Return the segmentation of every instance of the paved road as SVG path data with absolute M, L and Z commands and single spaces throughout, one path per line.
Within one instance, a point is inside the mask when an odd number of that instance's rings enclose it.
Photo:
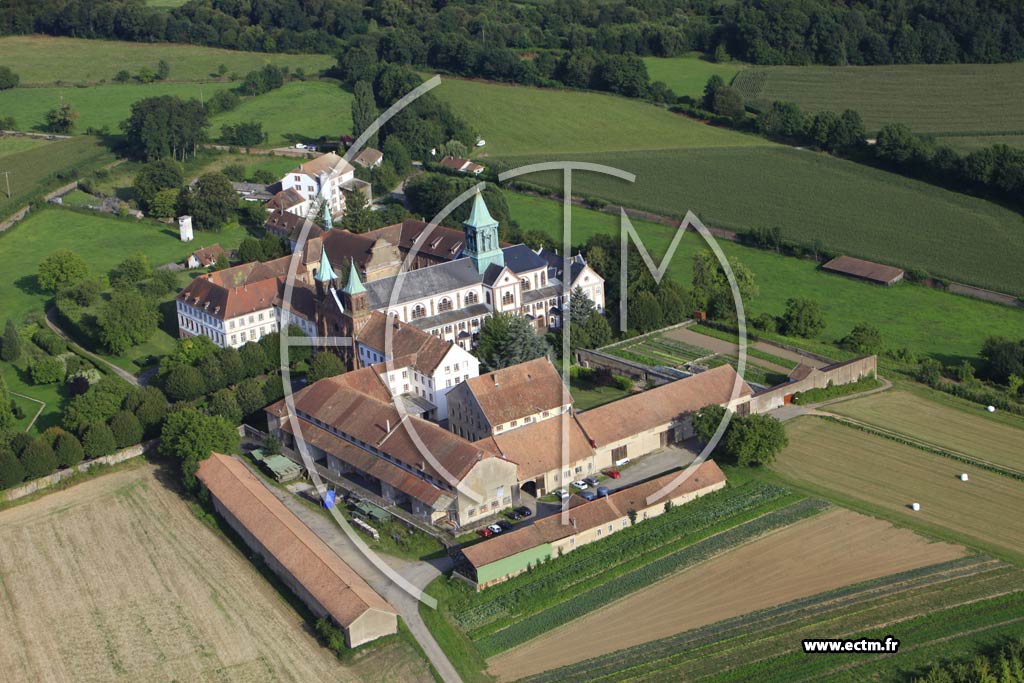
M 59 327 L 55 321 L 56 316 L 55 309 L 47 309 L 45 318 L 48 327 L 61 337 L 77 352 L 87 357 L 91 360 L 106 367 L 130 383 L 136 386 L 146 386 L 156 370 L 144 372 L 139 378 L 97 355 L 84 349 Z
M 419 613 L 419 602 L 389 580 L 365 557 L 333 519 L 327 517 L 312 509 L 293 494 L 277 488 L 268 487 L 278 498 L 396 609 L 426 654 L 431 663 L 446 683 L 461 683 L 461 678 L 426 626 Z M 385 556 L 385 560 L 408 580 L 421 589 L 442 573 L 451 569 L 451 559 L 446 557 L 432 563 L 422 562 L 412 562 Z

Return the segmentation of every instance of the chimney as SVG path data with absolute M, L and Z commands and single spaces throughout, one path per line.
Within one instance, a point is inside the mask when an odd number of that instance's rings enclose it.
M 572 517 L 571 516 L 570 521 L 573 528 L 574 529 L 578 528 L 577 527 L 577 523 L 576 518 Z
M 387 419 L 386 422 L 386 431 L 389 435 L 391 431 L 390 424 L 390 419 Z

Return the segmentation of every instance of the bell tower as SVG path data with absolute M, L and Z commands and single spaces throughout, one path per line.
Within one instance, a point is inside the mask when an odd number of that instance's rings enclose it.
M 480 191 L 474 197 L 470 216 L 463 224 L 465 236 L 465 244 L 464 253 L 471 258 L 477 271 L 482 274 L 492 264 L 504 266 L 504 256 L 501 250 L 498 235 L 499 224 L 491 216 Z

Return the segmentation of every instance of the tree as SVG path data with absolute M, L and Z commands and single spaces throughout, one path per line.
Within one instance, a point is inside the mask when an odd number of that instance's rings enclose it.
M 781 422 L 769 416 L 761 414 L 755 414 L 734 419 L 730 424 L 724 439 L 725 450 L 742 466 L 754 466 L 765 465 L 773 462 L 777 453 L 788 445 L 788 438 Z
M 125 69 L 122 69 L 117 72 L 113 78 L 114 81 L 120 83 L 127 83 L 131 79 L 131 75 L 129 71 Z
M 21 340 L 17 328 L 11 319 L 7 319 L 0 345 L 0 360 L 13 363 L 17 361 L 21 355 Z
M 180 461 L 183 480 L 188 488 L 193 489 L 196 483 L 195 474 L 201 460 L 207 459 L 213 451 L 229 453 L 239 450 L 239 436 L 236 427 L 222 417 L 204 415 L 194 408 L 188 407 L 172 413 L 168 416 L 161 431 L 159 451 L 162 456 L 175 458 Z
M 189 152 L 194 153 L 200 143 L 206 142 L 207 137 L 206 130 L 209 125 L 207 109 L 197 100 L 191 99 L 187 101 L 175 96 L 166 95 L 142 99 L 132 104 L 129 118 L 120 124 L 125 140 L 125 145 L 129 153 L 136 158 L 147 161 L 169 157 L 183 161 Z
M 712 74 L 706 83 L 704 88 L 701 103 L 702 108 L 709 111 L 713 110 L 714 106 L 715 96 L 719 89 L 725 87 L 725 83 L 722 77 L 717 74 Z
M 117 443 L 113 432 L 108 425 L 101 423 L 92 426 L 87 430 L 83 439 L 83 449 L 86 456 L 91 459 L 112 454 L 117 450 Z
M 158 193 L 167 190 L 174 190 L 176 195 L 184 180 L 182 166 L 172 158 L 162 158 L 145 164 L 136 175 L 133 184 L 136 199 L 144 210 L 153 210 L 152 204 Z
M 1014 341 L 999 337 L 989 337 L 984 343 L 980 351 L 980 355 L 983 360 L 982 375 L 993 381 L 1002 384 L 1007 384 L 1010 376 L 1024 377 L 1024 339 Z
M 264 398 L 264 390 L 261 382 L 256 379 L 246 379 L 237 386 L 236 391 L 236 400 L 244 417 L 253 414 L 266 405 Z
M 174 401 L 188 401 L 197 398 L 204 393 L 206 385 L 204 376 L 197 368 L 187 365 L 178 365 L 171 370 L 164 381 L 164 389 L 168 397 Z
M 203 230 L 219 231 L 230 218 L 238 205 L 238 198 L 228 178 L 221 173 L 212 172 L 200 176 L 193 188 L 182 190 L 181 203 L 192 217 L 196 227 Z
M 587 296 L 582 287 L 578 286 L 571 292 L 570 299 L 570 322 L 580 326 L 585 325 L 590 315 L 595 309 L 594 302 Z
M 115 415 L 121 408 L 126 399 L 132 392 L 133 387 L 124 380 L 114 375 L 107 375 L 94 384 L 83 394 L 76 396 L 68 403 L 64 413 L 63 424 L 65 428 L 81 435 L 90 425 L 104 423 Z
M 738 122 L 745 116 L 745 106 L 743 98 L 738 90 L 729 86 L 722 86 L 715 93 L 713 105 L 713 111 L 717 114 L 731 119 Z
M 174 188 L 168 188 L 157 192 L 149 204 L 149 211 L 150 215 L 156 218 L 170 218 L 176 215 L 177 200 L 179 195 L 179 190 Z
M 7 66 L 0 66 L 0 91 L 16 87 L 19 83 L 20 77 Z
M 724 407 L 717 404 L 712 404 L 702 407 L 693 417 L 693 425 L 694 431 L 701 444 L 707 445 L 711 440 L 725 416 L 726 410 Z
M 378 118 L 378 112 L 371 84 L 365 80 L 360 80 L 355 85 L 353 92 L 354 97 L 351 107 L 351 114 L 353 125 L 353 136 L 357 138 Z M 368 146 L 376 146 L 376 134 L 366 141 Z
M 132 396 L 130 400 L 125 403 L 124 408 L 133 411 L 143 429 L 143 436 L 148 437 L 155 436 L 161 423 L 166 416 L 169 406 L 168 401 L 161 390 L 153 386 L 143 387 Z
M 583 330 L 592 348 L 600 348 L 610 343 L 613 337 L 613 332 L 610 324 L 605 316 L 595 310 L 590 313 L 587 320 L 583 326 Z
M 45 117 L 45 127 L 48 132 L 59 134 L 69 134 L 73 129 L 76 121 L 79 115 L 72 107 L 70 103 L 64 102 L 57 107 L 48 111 Z
M 347 368 L 339 357 L 332 353 L 328 352 L 321 352 L 314 355 L 307 377 L 308 382 L 312 383 L 322 379 L 342 374 L 346 372 Z
M 0 447 L 7 442 L 7 437 L 14 425 L 16 419 L 13 411 L 11 407 L 12 401 L 3 374 L 0 374 Z
M 236 348 L 228 346 L 224 348 L 218 353 L 220 365 L 223 373 L 224 379 L 227 385 L 235 385 L 245 379 L 245 369 L 238 351 Z
M 157 329 L 159 313 L 142 295 L 134 291 L 115 291 L 100 313 L 97 321 L 100 341 L 110 353 L 121 354 L 129 348 L 147 341 Z
M 10 488 L 19 484 L 25 479 L 25 473 L 24 468 L 15 455 L 9 448 L 0 448 L 0 488 Z
M 242 346 L 239 352 L 241 361 L 244 368 L 246 377 L 255 377 L 265 372 L 270 366 L 264 347 L 256 342 L 249 342 Z
M 245 237 L 239 245 L 238 254 L 239 260 L 244 263 L 255 262 L 261 262 L 266 260 L 260 241 L 251 237 Z
M 532 323 L 522 317 L 505 313 L 497 313 L 484 321 L 479 334 L 479 344 L 474 352 L 489 370 L 496 370 L 547 355 L 548 349 L 544 338 L 537 334 Z
M 862 322 L 854 327 L 849 334 L 841 340 L 840 345 L 844 348 L 853 352 L 863 354 L 877 354 L 881 352 L 882 348 L 882 337 L 878 328 L 873 326 L 866 322 Z
M 72 434 L 63 431 L 56 438 L 54 444 L 54 449 L 55 457 L 59 467 L 67 468 L 77 466 L 84 458 L 84 452 L 83 447 L 79 440 Z
M 691 299 L 697 309 L 706 311 L 709 317 L 716 319 L 734 319 L 736 312 L 732 289 L 722 265 L 711 251 L 703 250 L 694 255 Z M 741 298 L 747 302 L 756 297 L 759 291 L 753 272 L 736 258 L 732 256 L 728 262 L 736 282 Z
M 643 333 L 649 332 L 661 328 L 663 323 L 663 314 L 659 302 L 650 291 L 641 291 L 630 296 L 628 304 L 628 324 L 631 329 L 635 329 Z
M 43 438 L 37 438 L 32 440 L 19 458 L 27 479 L 35 479 L 50 474 L 57 469 L 58 464 L 52 448 Z
M 61 358 L 49 357 L 40 357 L 32 360 L 29 366 L 29 373 L 33 384 L 37 385 L 52 384 L 61 382 L 65 379 L 66 373 L 66 367 L 64 362 Z
M 126 289 L 153 275 L 147 256 L 142 252 L 138 252 L 129 256 L 117 265 L 108 275 L 111 286 L 118 289 Z
M 149 84 L 158 78 L 156 72 L 148 67 L 144 66 L 139 69 L 136 78 L 141 84 Z
M 163 59 L 160 59 L 156 70 L 156 78 L 160 80 L 166 80 L 170 74 L 170 67 L 167 61 Z
M 783 333 L 789 336 L 795 336 L 807 338 L 815 336 L 825 328 L 825 320 L 819 304 L 815 301 L 805 298 L 797 297 L 787 300 L 786 308 L 781 320 Z
M 241 422 L 243 415 L 234 391 L 226 388 L 217 391 L 211 396 L 207 406 L 207 410 L 209 414 L 219 416 L 224 418 L 232 424 L 237 424 Z
M 115 442 L 118 448 L 122 448 L 141 443 L 143 436 L 143 428 L 139 419 L 131 412 L 127 410 L 122 410 L 113 417 L 110 423 L 110 427 L 114 436 Z
M 373 209 L 367 201 L 365 194 L 359 190 L 348 195 L 346 199 L 345 212 L 340 222 L 340 227 L 355 233 L 363 233 L 375 227 L 375 218 Z
M 791 102 L 775 101 L 768 108 L 757 117 L 757 128 L 763 134 L 774 137 L 796 138 L 804 134 L 806 126 L 806 118 L 797 104 Z
M 250 121 L 222 126 L 220 136 L 220 141 L 225 144 L 243 147 L 254 147 L 261 144 L 267 140 L 267 134 L 263 129 L 262 123 L 258 121 Z
M 391 164 L 397 175 L 402 176 L 406 175 L 411 169 L 411 157 L 406 147 L 397 136 L 391 135 L 384 143 L 381 150 L 386 161 Z
M 76 253 L 66 249 L 60 249 L 50 254 L 41 261 L 37 271 L 37 281 L 40 288 L 49 292 L 56 292 L 63 288 L 77 283 L 86 277 L 89 273 L 88 267 L 84 259 Z

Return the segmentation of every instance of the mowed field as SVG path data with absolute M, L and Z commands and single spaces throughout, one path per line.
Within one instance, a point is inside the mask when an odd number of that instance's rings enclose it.
M 335 64 L 335 58 L 327 55 L 297 54 L 274 54 L 228 50 L 191 45 L 97 40 L 32 35 L 0 37 L 0 56 L 20 75 L 20 86 L 87 83 L 92 84 L 109 81 L 123 68 L 134 75 L 144 66 L 155 71 L 160 59 L 166 60 L 170 68 L 169 81 L 223 80 L 232 73 L 242 76 L 269 63 L 295 70 L 302 68 L 310 76 Z M 228 68 L 224 77 L 217 72 L 220 64 Z M 168 0 L 161 0 L 153 4 L 169 5 Z
M 669 112 L 665 109 L 637 100 L 601 93 L 535 88 L 443 77 L 442 83 L 431 92 L 454 107 L 486 142 L 486 147 L 474 149 L 475 156 L 489 156 L 531 154 L 554 154 L 576 152 L 705 147 L 758 147 L 772 144 L 762 138 L 706 125 Z M 549 155 L 544 161 L 558 160 Z
M 895 528 L 889 523 L 838 508 L 775 531 L 688 569 L 558 629 L 489 660 L 489 671 L 505 681 L 519 678 L 733 617 L 859 582 L 958 558 L 964 554 L 964 548 L 944 543 L 933 543 L 908 530 Z
M 1024 472 L 1024 420 L 1019 420 L 1019 428 L 988 417 L 982 406 L 976 405 L 967 409 L 959 409 L 927 399 L 906 391 L 889 391 L 877 395 L 833 404 L 828 410 L 886 430 L 900 433 L 927 444 L 956 451 L 975 458 Z
M 211 121 L 210 135 L 214 140 L 219 136 L 222 126 L 239 122 L 260 121 L 268 135 L 267 145 L 276 146 L 306 140 L 315 140 L 324 135 L 334 138 L 352 132 L 351 108 L 353 97 L 351 93 L 340 88 L 336 82 L 292 81 L 278 89 L 254 98 L 248 98 L 236 109 L 216 116 Z M 301 115 L 296 116 L 296 107 L 300 107 Z
M 0 138 L 0 174 L 4 174 L 0 181 L 0 217 L 6 217 L 27 204 L 32 200 L 75 179 L 78 175 L 114 162 L 115 158 L 95 137 L 84 136 L 65 140 L 36 142 L 25 138 Z M 8 181 L 10 186 L 10 197 L 7 196 Z
M 745 247 L 720 239 L 718 244 L 728 256 L 737 258 L 754 272 L 759 290 L 758 296 L 745 302 L 749 318 L 764 313 L 782 315 L 788 298 L 802 296 L 816 300 L 822 308 L 827 326 L 813 340 L 828 345 L 847 334 L 860 321 L 869 320 L 881 330 L 885 347 L 895 349 L 906 347 L 918 354 L 930 354 L 954 364 L 965 358 L 976 359 L 985 339 L 994 334 L 1018 339 L 1024 326 L 1024 310 L 998 305 L 908 284 L 886 288 L 823 272 L 811 261 L 782 256 L 769 251 Z M 509 192 L 505 194 L 513 218 L 525 229 L 539 229 L 562 240 L 562 206 L 560 202 Z M 619 216 L 573 206 L 571 243 L 579 246 L 592 234 L 605 233 L 619 239 Z M 689 232 L 682 239 L 667 271 L 668 276 L 686 288 L 691 287 L 693 255 L 707 246 L 695 232 Z M 660 263 L 675 232 L 674 228 L 641 221 L 633 221 L 653 259 Z M 796 345 L 805 346 L 808 340 L 793 340 Z
M 1024 242 L 1018 238 L 1024 229 L 1024 217 L 999 205 L 824 154 L 775 145 L 758 147 L 687 149 L 566 155 L 562 158 L 605 164 L 636 173 L 637 179 L 633 185 L 612 177 L 584 172 L 574 174 L 574 192 L 681 219 L 691 209 L 707 225 L 734 230 L 780 227 L 784 239 L 810 245 L 817 241 L 825 249 L 907 268 L 921 268 L 934 275 L 1013 294 L 1024 294 L 1024 270 L 1018 266 L 1024 256 Z M 537 173 L 522 179 L 561 188 L 561 174 Z M 503 158 L 503 165 L 510 167 L 555 158 L 536 156 Z
M 1024 517 L 1020 513 L 1024 490 L 1020 481 L 845 426 L 812 417 L 802 417 L 786 424 L 790 443 L 771 467 L 787 481 L 843 502 L 861 503 L 886 515 L 960 538 L 973 539 L 978 546 L 1018 558 L 1024 545 Z M 961 472 L 968 473 L 970 480 L 962 483 L 958 477 Z M 909 505 L 920 502 L 921 510 L 913 513 Z
M 152 466 L 145 464 L 113 473 L 0 513 L 0 621 L 7 645 L 0 649 L 0 667 L 6 680 L 59 681 L 135 681 L 142 680 L 237 681 L 432 681 L 425 664 L 399 639 L 343 665 L 314 639 L 302 617 L 231 543 L 199 520 L 178 494 L 164 487 Z
M 0 111 L 15 118 L 19 130 L 44 130 L 46 113 L 63 102 L 68 102 L 79 115 L 72 133 L 83 133 L 90 128 L 97 129 L 106 128 L 110 133 L 120 134 L 119 124 L 128 118 L 132 104 L 141 99 L 168 95 L 188 99 L 198 99 L 208 98 L 219 90 L 232 88 L 236 85 L 228 82 L 208 83 L 178 83 L 157 82 L 148 84 L 119 84 L 91 85 L 87 87 L 59 87 L 15 88 L 0 92 Z
M 905 123 L 918 133 L 973 135 L 1014 134 L 1018 145 L 1024 144 L 1024 121 L 1020 114 L 1024 101 L 1024 91 L 1019 87 L 1024 78 L 1024 62 L 1004 64 L 900 65 L 853 67 L 812 66 L 755 68 L 740 72 L 735 83 L 747 100 L 762 105 L 778 99 L 795 102 L 808 112 L 827 110 L 840 112 L 848 108 L 860 111 L 869 134 L 875 134 L 886 123 Z
M 695 53 L 687 56 L 666 58 L 656 57 L 646 57 L 642 58 L 652 82 L 661 81 L 670 87 L 677 96 L 702 97 L 705 85 L 711 76 L 717 73 L 727 85 L 744 66 L 737 63 L 728 63 L 720 64 L 700 58 L 699 54 Z

